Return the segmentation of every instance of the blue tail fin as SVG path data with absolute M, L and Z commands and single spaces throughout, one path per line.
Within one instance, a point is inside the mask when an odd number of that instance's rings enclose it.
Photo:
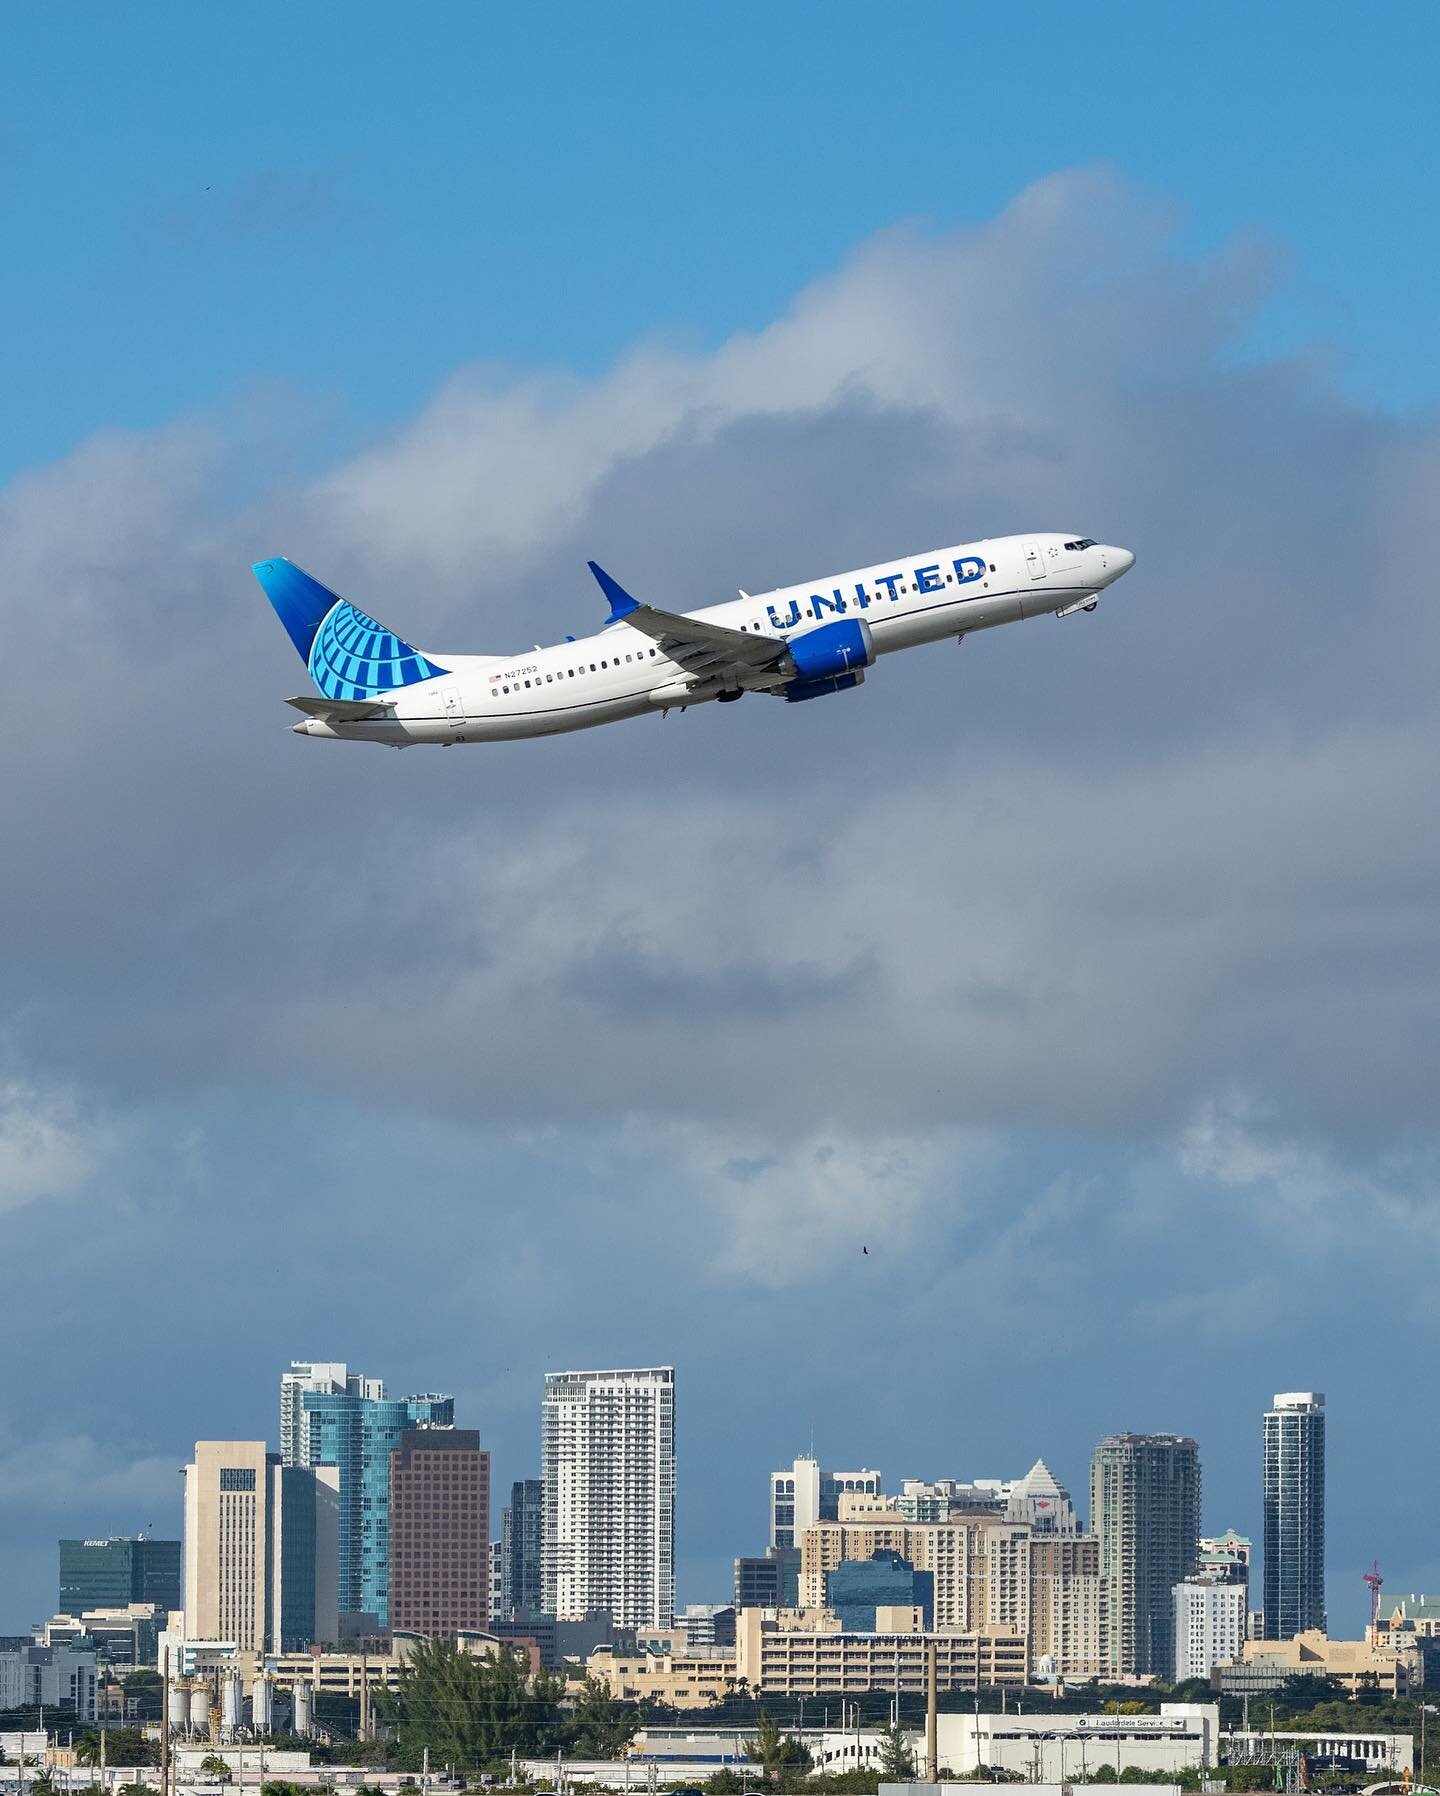
M 447 671 L 285 558 L 254 563 L 255 574 L 321 693 L 332 699 L 364 699 L 443 674 Z

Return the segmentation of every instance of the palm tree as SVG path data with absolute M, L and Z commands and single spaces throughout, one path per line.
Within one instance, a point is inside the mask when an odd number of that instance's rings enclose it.
M 228 1782 L 232 1774 L 229 1762 L 218 1754 L 210 1753 L 200 1763 L 199 1770 L 207 1776 L 214 1777 L 223 1782 Z

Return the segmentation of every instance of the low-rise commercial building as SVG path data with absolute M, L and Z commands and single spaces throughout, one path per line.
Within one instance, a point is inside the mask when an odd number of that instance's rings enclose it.
M 1131 1768 L 1145 1772 L 1178 1772 L 1215 1766 L 1220 1756 L 1219 1704 L 1164 1704 L 1159 1715 L 1063 1714 L 943 1714 L 938 1717 L 937 1743 L 941 1767 L 962 1778 L 999 1770 L 1038 1783 L 1064 1783 L 1067 1779 L 1091 1777 L 1103 1767 L 1113 1767 L 1118 1775 Z
M 655 1701 L 679 1710 L 709 1708 L 734 1693 L 738 1686 L 735 1650 L 717 1649 L 677 1652 L 628 1654 L 601 1647 L 585 1661 L 588 1674 L 606 1687 L 615 1699 L 634 1702 Z
M 1306 1674 L 1330 1677 L 1350 1695 L 1369 1690 L 1394 1696 L 1421 1686 L 1424 1676 L 1423 1661 L 1418 1641 L 1401 1646 L 1382 1646 L 1366 1641 L 1331 1640 L 1319 1630 L 1309 1630 L 1286 1640 L 1247 1640 L 1240 1659 L 1218 1667 L 1215 1675 L 1224 1694 L 1255 1694 L 1277 1689 L 1287 1677 Z
M 750 1690 L 761 1693 L 794 1694 L 857 1693 L 881 1688 L 919 1696 L 925 1689 L 928 1650 L 936 1650 L 938 1687 L 943 1690 L 1025 1685 L 1027 1674 L 1027 1635 L 1023 1632 L 995 1626 L 969 1632 L 909 1632 L 841 1633 L 834 1617 L 822 1613 L 746 1610 L 738 1618 L 736 1672 Z
M 93 1649 L 67 1645 L 50 1646 L 28 1643 L 0 1652 L 0 1711 L 36 1706 L 67 1707 L 81 1722 L 93 1722 L 97 1715 L 97 1660 Z
M 110 1667 L 150 1667 L 155 1664 L 159 1634 L 166 1621 L 166 1612 L 151 1604 L 137 1603 L 122 1607 L 88 1610 L 81 1613 L 56 1613 L 35 1633 L 38 1645 L 84 1645 L 94 1648 L 99 1664 Z

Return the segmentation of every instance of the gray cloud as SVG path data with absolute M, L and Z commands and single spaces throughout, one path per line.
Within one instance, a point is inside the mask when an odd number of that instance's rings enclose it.
M 395 1380 L 456 1382 L 472 1413 L 530 1470 L 534 1351 L 510 1347 L 542 1318 L 547 1360 L 688 1353 L 689 1402 L 720 1415 L 745 1377 L 773 1394 L 755 1452 L 793 1452 L 808 1414 L 900 1472 L 1021 1469 L 1040 1450 L 1079 1457 L 1105 1426 L 1233 1427 L 1217 1382 L 1329 1383 L 1358 1402 L 1359 1375 L 1330 1359 L 1377 1294 L 1352 1268 L 1370 1244 L 1392 1264 L 1386 1311 L 1428 1339 L 1433 1261 L 1436 851 L 1435 616 L 1419 559 L 1440 437 L 1340 399 L 1319 356 L 1242 366 L 1231 352 L 1277 261 L 1247 241 L 1198 261 L 1171 253 L 1172 213 L 1102 172 L 1044 181 L 988 226 L 935 236 L 903 228 L 864 245 L 767 328 L 699 354 L 646 344 L 598 378 L 463 369 L 403 430 L 316 479 L 303 479 L 305 407 L 286 451 L 275 406 L 95 441 L 0 492 L 12 751 L 19 772 L 0 787 L 7 1064 L 74 1165 L 9 1214 L 15 1253 L 74 1262 L 58 1325 L 93 1338 L 91 1303 L 122 1267 L 143 1284 L 163 1237 L 176 1314 L 127 1313 L 127 1352 L 163 1367 L 164 1438 L 135 1393 L 74 1420 L 121 1467 L 200 1429 L 270 1427 L 274 1360 L 290 1350 L 387 1354 Z M 602 614 L 583 561 L 594 553 L 635 589 L 679 607 L 969 535 L 1057 525 L 1130 542 L 1140 565 L 1097 611 L 885 661 L 857 695 L 793 709 L 756 700 L 544 743 L 403 756 L 296 741 L 279 701 L 304 675 L 247 571 L 255 556 L 285 551 L 427 646 L 499 650 L 585 628 Z M 963 1335 L 1045 1384 L 1061 1360 L 1089 1389 L 1020 1416 L 975 1373 L 954 1396 L 914 1391 L 914 1340 L 960 1355 Z M 688 1553 L 733 1547 L 739 1469 L 693 1497 Z M 268 1357 L 212 1331 L 215 1293 L 264 1292 Z M 851 1362 L 826 1330 L 879 1307 L 898 1327 Z M 176 1338 L 203 1338 L 212 1382 L 201 1408 L 170 1358 Z M 1193 1377 L 1152 1350 L 1167 1328 L 1210 1356 Z M 72 1118 L 143 1118 L 116 1150 Z M 1285 1279 L 1297 1263 L 1326 1304 L 1298 1318 Z M 100 1191 L 88 1230 L 65 1237 L 58 1218 Z M 471 1374 L 447 1367 L 484 1330 Z M 935 1438 L 935 1464 L 892 1463 Z M 696 1342 L 725 1318 L 725 1355 Z M 1209 1486 L 1234 1512 L 1237 1473 Z M 429 1293 L 421 1318 L 394 1290 Z
M 1251 248 L 1184 263 L 1163 249 L 1168 217 L 1106 176 L 1043 182 L 990 227 L 934 238 L 898 231 L 865 246 L 768 329 L 701 356 L 645 348 L 596 381 L 461 375 L 397 437 L 300 491 L 233 499 L 238 447 L 213 423 L 96 442 L 65 463 L 14 483 L 0 505 L 16 664 L 41 671 L 11 697 L 16 735 L 45 745 L 35 778 L 7 788 L 7 829 L 28 846 L 3 904 L 27 959 L 6 973 L 17 1036 L 42 1068 L 132 1090 L 286 1083 L 466 1116 L 645 1108 L 680 1118 L 830 1114 L 855 1077 L 885 1117 L 1165 1128 L 1232 1081 L 1265 1093 L 1306 1124 L 1381 1131 L 1426 1122 L 1434 1008 L 1423 999 L 1440 865 L 1416 823 L 1433 782 L 1433 608 L 1415 604 L 1412 558 L 1435 441 L 1342 403 L 1307 365 L 1235 368 L 1222 355 L 1262 278 Z M 853 700 L 655 719 L 583 740 L 402 758 L 291 741 L 275 700 L 304 679 L 245 570 L 251 555 L 282 547 L 422 641 L 496 648 L 585 626 L 599 605 L 577 568 L 598 550 L 641 590 L 678 605 L 873 556 L 881 544 L 936 541 L 1029 523 L 1081 527 L 1135 543 L 1140 566 L 1092 618 L 1038 624 L 882 665 Z

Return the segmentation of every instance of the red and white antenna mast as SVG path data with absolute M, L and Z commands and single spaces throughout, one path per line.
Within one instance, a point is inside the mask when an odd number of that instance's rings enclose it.
M 1384 1581 L 1376 1559 L 1369 1572 L 1363 1575 L 1363 1580 L 1370 1589 L 1370 1627 L 1372 1639 L 1378 1627 L 1380 1611 L 1380 1593 Z

